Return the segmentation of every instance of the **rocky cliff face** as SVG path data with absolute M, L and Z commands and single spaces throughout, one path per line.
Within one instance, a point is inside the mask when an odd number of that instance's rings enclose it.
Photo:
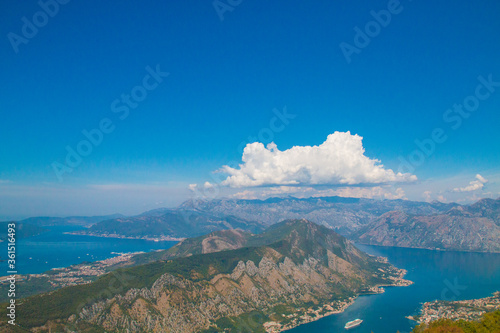
M 304 220 L 294 220 L 278 224 L 259 235 L 241 234 L 235 235 L 237 242 L 230 243 L 229 247 L 243 245 L 247 247 L 208 253 L 228 246 L 229 231 L 214 233 L 183 245 L 185 256 L 113 272 L 88 285 L 61 289 L 53 293 L 27 299 L 19 308 L 20 325 L 33 331 L 60 330 L 86 332 L 103 330 L 107 332 L 182 332 L 219 331 L 238 328 L 251 332 L 263 330 L 264 321 L 285 322 L 290 319 L 286 315 L 315 305 L 319 306 L 336 300 L 341 301 L 359 293 L 368 292 L 378 285 L 398 285 L 402 272 L 384 261 L 367 255 L 355 248 L 348 240 L 329 229 Z M 214 246 L 206 244 L 215 240 L 220 241 Z M 45 309 L 45 304 L 52 304 L 50 309 Z M 29 317 L 27 313 L 36 313 L 35 317 Z
M 362 243 L 375 245 L 439 249 L 488 252 L 500 252 L 500 225 L 498 217 L 500 212 L 499 200 L 486 199 L 470 206 L 461 206 L 455 207 L 443 214 L 427 215 L 412 215 L 402 212 L 391 212 L 384 214 L 373 222 L 358 232 L 353 234 L 352 238 Z
M 334 290 L 342 288 L 357 290 L 363 283 L 356 278 L 356 272 L 350 264 L 341 260 L 332 253 L 328 253 L 331 262 L 329 266 L 323 266 L 314 258 L 308 258 L 298 265 L 289 258 L 270 248 L 266 248 L 262 259 L 256 263 L 252 260 L 240 261 L 230 274 L 217 274 L 210 279 L 195 282 L 166 273 L 156 280 L 151 288 L 132 289 L 121 295 L 94 304 L 83 309 L 74 322 L 85 322 L 102 327 L 109 331 L 150 332 L 196 332 L 216 325 L 217 320 L 224 317 L 235 317 L 258 310 L 268 314 L 277 304 L 300 305 L 309 302 L 316 304 L 330 300 L 335 296 Z

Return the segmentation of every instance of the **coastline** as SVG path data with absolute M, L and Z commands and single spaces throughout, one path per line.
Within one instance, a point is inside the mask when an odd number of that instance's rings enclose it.
M 114 256 L 109 258 L 86 263 L 75 264 L 65 267 L 58 267 L 52 268 L 42 273 L 16 274 L 16 281 L 27 281 L 31 279 L 42 278 L 47 278 L 49 283 L 56 289 L 72 285 L 80 285 L 92 282 L 94 277 L 96 278 L 109 272 L 107 268 L 122 262 L 126 262 L 136 255 L 146 253 L 142 251 L 137 251 L 135 252 L 114 252 Z M 10 276 L 0 276 L 0 285 L 7 281 Z
M 182 241 L 187 238 L 177 237 L 166 236 L 154 237 L 150 237 L 146 236 L 140 237 L 126 236 L 118 234 L 103 234 L 91 233 L 81 232 L 75 231 L 77 232 L 64 232 L 64 234 L 77 235 L 88 236 L 108 238 L 127 239 L 134 239 L 152 241 L 158 242 L 163 241 L 175 241 L 177 242 Z
M 461 320 L 479 320 L 481 316 L 488 312 L 500 309 L 500 291 L 495 291 L 492 296 L 481 298 L 470 299 L 455 301 L 436 300 L 423 303 L 423 304 L 418 315 L 414 315 L 406 316 L 406 318 L 414 321 L 420 324 L 428 324 L 432 321 L 439 319 Z
M 86 262 L 63 267 L 55 267 L 41 273 L 15 274 L 15 281 L 20 284 L 20 288 L 36 289 L 36 291 L 31 293 L 25 294 L 22 298 L 51 292 L 66 287 L 87 284 L 93 282 L 101 276 L 110 272 L 109 268 L 129 261 L 135 256 L 146 252 L 140 251 L 133 252 L 115 252 L 113 257 L 92 262 Z M 7 290 L 12 274 L 7 276 L 0 276 L 0 289 Z M 0 303 L 9 300 L 3 296 L 1 296 Z M 6 291 L 4 295 L 8 295 Z
M 356 295 L 343 300 L 340 300 L 325 304 L 317 310 L 311 308 L 303 309 L 306 311 L 299 311 L 286 317 L 295 319 L 291 322 L 283 325 L 279 322 L 269 321 L 263 324 L 264 328 L 267 333 L 275 333 L 287 331 L 294 328 L 320 319 L 335 314 L 343 313 L 348 307 L 352 305 L 359 296 L 380 294 L 385 292 L 384 287 L 405 287 L 413 284 L 415 282 L 403 278 L 407 274 L 407 270 L 392 266 L 398 274 L 391 278 L 392 282 L 391 284 L 378 284 L 367 288 L 366 291 L 359 293 Z M 377 256 L 377 260 L 383 262 L 388 263 L 388 258 Z M 325 310 L 327 312 L 320 313 Z
M 473 253 L 490 254 L 500 254 L 500 251 L 495 251 L 487 250 L 489 251 L 483 250 L 485 251 L 473 250 L 461 249 L 439 248 L 426 247 L 412 246 L 405 246 L 389 245 L 373 244 L 356 241 L 355 244 L 358 244 L 368 246 L 382 247 L 389 248 L 415 249 L 434 251 L 449 252 Z
M 316 321 L 320 319 L 334 314 L 338 314 L 344 312 L 348 307 L 352 305 L 359 295 L 356 295 L 341 301 L 341 300 L 336 301 L 325 304 L 317 310 L 310 308 L 305 309 L 305 313 L 299 311 L 293 314 L 287 316 L 287 318 L 294 318 L 291 322 L 283 325 L 279 322 L 273 321 L 269 321 L 263 324 L 264 328 L 267 333 L 275 333 L 287 331 L 296 327 L 312 322 Z M 326 312 L 320 314 L 324 309 Z

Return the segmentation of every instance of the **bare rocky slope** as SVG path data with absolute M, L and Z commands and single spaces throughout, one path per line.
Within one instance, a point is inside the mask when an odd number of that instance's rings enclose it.
M 358 242 L 367 244 L 376 245 L 406 247 L 438 249 L 489 252 L 500 252 L 500 200 L 483 199 L 470 206 L 456 206 L 444 213 L 428 215 L 414 215 L 399 211 L 393 211 L 384 214 L 368 225 L 351 235 L 351 238 Z
M 271 320 L 284 323 L 292 319 L 286 315 L 334 301 L 342 301 L 353 295 L 367 292 L 377 285 L 395 285 L 401 282 L 402 271 L 377 258 L 369 256 L 355 248 L 349 241 L 332 230 L 305 220 L 289 220 L 274 225 L 261 234 L 256 235 L 234 231 L 215 232 L 195 240 L 186 240 L 175 247 L 168 256 L 173 259 L 162 260 L 139 266 L 118 269 L 89 284 L 64 288 L 51 293 L 30 297 L 21 301 L 17 308 L 18 328 L 35 332 L 62 331 L 93 332 L 215 332 L 226 330 L 255 332 L 264 331 L 263 323 Z M 0 318 L 7 318 L 1 309 Z

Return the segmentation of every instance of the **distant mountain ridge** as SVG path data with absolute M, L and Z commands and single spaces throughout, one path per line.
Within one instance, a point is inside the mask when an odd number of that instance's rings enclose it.
M 51 225 L 63 223 L 86 223 L 89 228 L 76 233 L 96 236 L 172 240 L 195 237 L 219 230 L 239 229 L 252 233 L 258 233 L 267 227 L 285 219 L 306 219 L 335 230 L 339 233 L 358 242 L 376 245 L 435 248 L 454 250 L 497 252 L 499 246 L 498 229 L 500 225 L 500 199 L 483 199 L 470 205 L 460 205 L 456 203 L 422 202 L 403 200 L 383 200 L 337 197 L 299 198 L 287 197 L 261 200 L 219 199 L 207 201 L 203 200 L 189 200 L 174 208 L 160 208 L 148 211 L 136 216 L 112 218 L 101 217 L 85 218 L 33 218 L 37 225 Z
M 403 200 L 382 200 L 336 197 L 326 197 L 301 199 L 300 198 L 271 198 L 264 200 L 248 200 L 220 199 L 208 201 L 198 200 L 189 200 L 174 209 L 161 208 L 148 211 L 136 216 L 113 219 L 102 221 L 92 226 L 87 230 L 78 232 L 81 234 L 122 237 L 152 238 L 156 239 L 164 237 L 179 238 L 194 237 L 218 230 L 237 228 L 255 233 L 261 231 L 266 227 L 285 219 L 300 219 L 304 218 L 329 227 L 346 236 L 358 230 L 384 213 L 394 210 L 400 210 L 415 214 L 433 214 L 445 211 L 458 205 L 452 204 L 415 202 Z
M 47 226 L 77 225 L 82 226 L 87 226 L 106 220 L 124 217 L 124 215 L 120 214 L 111 214 L 113 215 L 97 216 L 80 216 L 58 217 L 48 217 L 44 216 L 36 217 L 32 217 L 21 220 L 17 222 L 35 225 L 42 227 Z
M 373 245 L 437 249 L 488 252 L 500 252 L 500 198 L 495 200 L 491 199 L 483 199 L 469 206 L 456 206 L 443 213 L 428 215 L 414 215 L 399 211 L 394 211 L 386 213 L 350 236 L 357 242 Z
M 39 226 L 26 223 L 15 223 L 15 239 L 20 239 L 38 235 L 48 230 Z M 0 222 L 0 242 L 3 242 L 7 241 L 9 228 L 8 225 L 12 222 Z M 0 259 L 4 257 L 7 253 L 5 250 L 5 253 L 0 254 Z
M 231 229 L 241 229 L 253 232 L 259 232 L 263 230 L 264 226 L 258 222 L 248 221 L 235 216 L 217 216 L 207 212 L 192 210 L 179 209 L 175 210 L 168 209 L 145 212 L 137 216 L 113 219 L 102 221 L 85 230 L 79 231 L 74 233 L 98 236 L 142 238 L 147 238 L 162 239 L 168 237 L 174 239 L 181 238 L 194 237 L 212 232 L 216 230 Z
M 448 204 L 437 202 L 430 203 L 405 200 L 382 200 L 359 198 L 332 197 L 295 198 L 291 197 L 283 198 L 271 198 L 264 200 L 219 199 L 207 201 L 203 200 L 189 200 L 178 206 L 209 212 L 215 215 L 234 215 L 244 219 L 258 221 L 266 225 L 271 225 L 285 219 L 299 219 L 303 218 L 333 228 L 340 233 L 347 236 L 386 212 L 398 210 L 414 214 L 428 215 L 446 211 L 459 205 L 455 203 Z

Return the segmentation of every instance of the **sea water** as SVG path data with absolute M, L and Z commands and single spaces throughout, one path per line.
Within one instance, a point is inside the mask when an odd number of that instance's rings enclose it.
M 162 249 L 167 249 L 178 243 L 174 241 L 161 241 L 157 242 L 138 239 L 127 239 L 111 238 L 66 234 L 69 232 L 83 229 L 82 227 L 68 226 L 58 226 L 56 227 L 48 227 L 48 231 L 39 235 L 16 240 L 16 269 L 19 274 L 31 274 L 42 273 L 53 268 L 66 267 L 88 261 L 90 262 L 107 259 L 119 255 L 119 253 L 140 252 L 147 252 Z M 0 276 L 7 275 L 7 243 L 4 242 L 0 244 L 0 267 Z
M 417 323 L 404 317 L 417 314 L 423 302 L 439 299 L 452 300 L 461 300 L 488 297 L 495 291 L 500 290 L 500 254 L 441 251 L 387 247 L 356 245 L 360 249 L 370 254 L 388 257 L 390 263 L 400 268 L 405 268 L 408 272 L 405 278 L 415 282 L 409 287 L 387 287 L 385 293 L 376 295 L 360 296 L 345 312 L 325 317 L 317 321 L 302 325 L 290 330 L 289 333 L 316 332 L 383 333 L 410 332 Z M 360 326 L 348 330 L 344 329 L 345 323 L 358 318 L 364 321 Z

